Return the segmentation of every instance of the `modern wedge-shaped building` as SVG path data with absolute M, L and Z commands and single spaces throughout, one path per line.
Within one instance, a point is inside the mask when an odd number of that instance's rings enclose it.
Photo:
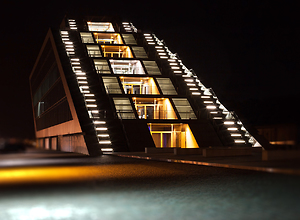
M 163 41 L 159 40 L 153 33 L 145 32 L 136 29 L 132 23 L 106 17 L 94 17 L 93 19 L 65 18 L 59 29 L 50 29 L 46 37 L 30 76 L 30 81 L 35 128 L 38 146 L 43 148 L 77 152 L 93 155 L 99 155 L 103 151 L 144 151 L 145 147 L 152 148 L 203 148 L 211 146 L 251 146 L 258 144 L 235 114 L 222 105 L 213 90 L 204 86 L 196 74 L 184 65 L 178 55 L 171 52 Z

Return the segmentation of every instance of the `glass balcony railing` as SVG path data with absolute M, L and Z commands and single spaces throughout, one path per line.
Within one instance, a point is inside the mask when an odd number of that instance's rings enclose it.
M 147 107 L 146 112 L 144 108 L 139 108 L 138 107 L 137 112 L 139 119 L 177 119 L 175 112 L 171 110 L 156 110 L 148 109 Z

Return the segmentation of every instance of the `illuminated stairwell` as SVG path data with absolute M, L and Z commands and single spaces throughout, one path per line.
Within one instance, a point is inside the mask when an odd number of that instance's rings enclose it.
M 70 31 L 64 30 L 60 31 L 61 38 L 65 46 L 65 49 L 70 61 L 70 65 L 77 80 L 78 87 L 81 93 L 89 116 L 92 121 L 95 133 L 102 151 L 111 151 L 111 144 L 109 132 L 107 127 L 105 118 L 103 116 L 102 112 L 100 112 L 96 101 L 95 94 L 91 92 L 90 87 L 91 83 L 89 80 L 89 76 L 82 69 L 82 62 L 76 48 L 79 46 L 77 44 L 82 42 L 70 41 L 70 35 L 73 31 L 77 31 L 77 27 L 75 19 L 68 19 L 69 23 Z
M 170 51 L 163 41 L 159 40 L 154 34 L 145 33 L 144 36 L 147 46 L 155 50 L 157 58 L 163 62 L 168 64 L 172 74 L 180 77 L 180 85 L 184 85 L 186 89 L 186 94 L 190 97 L 197 109 L 199 118 L 204 112 L 210 120 L 219 137 L 225 146 L 230 146 L 234 145 L 243 146 L 256 146 L 260 144 L 255 139 L 246 129 L 235 113 L 226 109 L 221 103 L 211 88 L 206 88 L 201 82 L 196 74 L 191 70 L 187 69 L 178 56 Z

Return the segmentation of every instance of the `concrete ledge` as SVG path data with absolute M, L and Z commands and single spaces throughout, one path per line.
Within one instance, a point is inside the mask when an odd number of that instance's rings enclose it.
M 174 155 L 192 155 L 190 154 L 195 155 L 202 155 L 202 150 L 204 149 L 200 148 L 174 148 Z
M 172 153 L 174 152 L 174 148 L 145 148 L 145 153 Z
M 206 157 L 211 157 L 228 156 L 245 156 L 252 155 L 252 148 L 250 147 L 242 147 L 240 148 L 207 148 L 203 149 L 203 156 Z
M 300 159 L 300 150 L 263 150 L 262 153 L 262 160 L 265 161 L 276 160 L 293 159 Z

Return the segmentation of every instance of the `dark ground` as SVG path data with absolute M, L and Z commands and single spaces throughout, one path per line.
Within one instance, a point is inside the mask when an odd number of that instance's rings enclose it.
M 47 154 L 38 151 L 35 156 L 27 157 L 23 155 L 23 159 L 17 160 L 12 154 L 10 166 L 2 164 L 0 170 L 0 219 L 86 219 L 223 219 L 298 219 L 300 214 L 300 176 L 272 174 L 261 172 L 191 165 L 123 158 L 107 155 L 97 158 L 88 158 L 73 154 Z

